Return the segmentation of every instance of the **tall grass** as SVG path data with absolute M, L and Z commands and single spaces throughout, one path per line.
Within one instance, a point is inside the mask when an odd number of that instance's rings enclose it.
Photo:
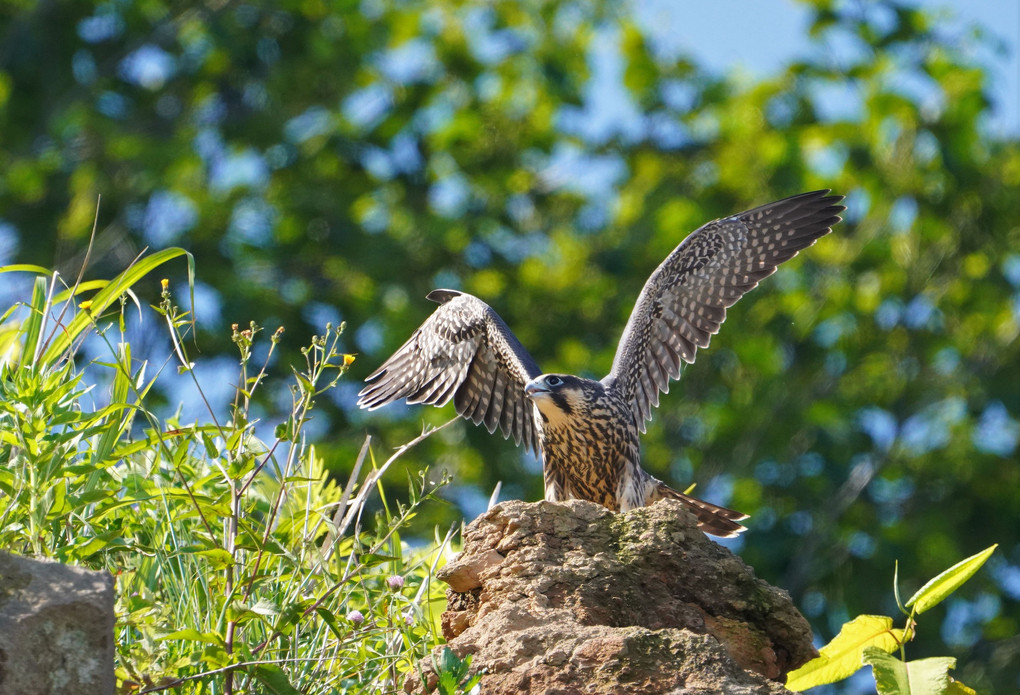
M 177 308 L 164 280 L 159 306 L 143 308 L 131 289 L 165 263 L 183 257 L 193 278 L 193 259 L 181 249 L 171 249 L 140 258 L 112 281 L 63 283 L 58 275 L 30 265 L 0 268 L 0 272 L 34 272 L 33 296 L 0 316 L 0 548 L 110 570 L 117 581 L 116 672 L 121 692 L 276 693 L 396 692 L 415 665 L 439 642 L 438 616 L 445 604 L 442 590 L 431 579 L 453 533 L 438 534 L 431 548 L 412 552 L 399 536 L 402 527 L 445 481 L 430 483 L 426 474 L 410 481 L 408 503 L 392 503 L 379 484 L 382 473 L 431 429 L 380 463 L 365 440 L 347 482 L 333 481 L 303 430 L 317 398 L 336 385 L 354 359 L 338 350 L 342 326 L 328 326 L 303 349 L 304 364 L 293 368 L 290 409 L 268 440 L 259 439 L 251 414 L 252 397 L 274 379 L 265 361 L 255 365 L 253 346 L 265 339 L 271 356 L 281 331 L 267 337 L 256 324 L 231 330 L 238 353 L 237 389 L 227 418 L 219 419 L 198 378 L 194 382 L 208 415 L 193 423 L 161 418 L 148 406 L 150 392 L 165 369 L 195 376 L 186 340 L 194 318 Z M 129 310 L 165 328 L 171 361 L 156 366 L 134 356 L 125 329 Z M 105 356 L 85 362 L 80 349 L 87 337 Z M 366 504 L 378 494 L 380 511 L 367 520 Z

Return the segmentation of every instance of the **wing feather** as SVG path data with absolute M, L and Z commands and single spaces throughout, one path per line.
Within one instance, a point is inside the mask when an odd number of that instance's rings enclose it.
M 485 424 L 490 432 L 494 432 L 496 428 L 500 425 L 504 404 L 506 383 L 502 372 L 497 371 L 494 376 L 494 380 L 492 384 L 492 395 L 485 418 Z
M 706 348 L 725 320 L 727 309 L 785 262 L 826 234 L 840 218 L 842 196 L 830 195 L 828 189 L 795 196 L 704 225 L 687 237 L 652 274 L 646 283 L 631 314 L 618 346 L 611 371 L 602 381 L 608 387 L 618 389 L 631 404 L 636 420 L 644 432 L 644 422 L 651 418 L 651 409 L 658 404 L 658 391 L 667 391 L 670 377 L 679 378 L 680 360 L 692 364 L 698 348 Z
M 485 353 L 477 355 L 469 375 L 468 385 L 472 392 L 476 393 L 476 402 L 472 409 L 465 408 L 463 412 L 476 425 L 484 423 L 492 397 L 493 390 L 491 381 L 493 377 L 495 368 L 491 360 L 485 360 Z M 495 426 L 486 426 L 490 434 L 495 431 Z
M 486 304 L 472 295 L 451 290 L 435 290 L 427 298 L 440 303 L 439 307 L 389 359 L 366 379 L 366 385 L 359 393 L 358 406 L 371 410 L 402 399 L 408 402 L 441 406 L 453 399 L 457 413 L 477 425 L 482 423 L 491 434 L 498 427 L 504 436 L 538 453 L 538 436 L 532 421 L 532 410 L 524 392 L 525 383 L 542 373 L 537 364 L 497 314 Z

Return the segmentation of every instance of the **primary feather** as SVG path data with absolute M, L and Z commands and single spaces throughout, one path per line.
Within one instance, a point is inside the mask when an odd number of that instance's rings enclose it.
M 427 298 L 441 305 L 385 363 L 366 378 L 367 385 L 359 394 L 358 406 L 372 410 L 391 402 L 401 400 L 443 406 L 453 397 L 457 413 L 476 424 L 484 424 L 490 433 L 499 428 L 506 438 L 513 436 L 516 444 L 523 443 L 537 454 L 539 450 L 538 438 L 523 387 L 531 379 L 542 373 L 537 364 L 494 310 L 476 297 L 453 290 L 434 290 Z

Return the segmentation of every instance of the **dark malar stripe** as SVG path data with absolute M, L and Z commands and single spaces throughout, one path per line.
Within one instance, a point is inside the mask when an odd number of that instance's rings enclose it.
M 560 410 L 569 415 L 574 415 L 573 410 L 564 394 L 554 390 L 550 395 L 552 400 Z

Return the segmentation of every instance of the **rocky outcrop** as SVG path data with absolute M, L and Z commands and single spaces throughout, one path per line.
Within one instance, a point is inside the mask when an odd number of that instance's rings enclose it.
M 110 694 L 114 693 L 114 581 L 108 572 L 96 572 L 51 561 L 26 558 L 0 552 L 0 694 L 43 695 L 71 693 Z
M 577 500 L 566 504 L 509 502 L 495 506 L 465 529 L 463 552 L 438 574 L 450 587 L 442 625 L 449 645 L 460 658 L 472 654 L 471 672 L 484 671 L 482 693 L 747 693 L 788 693 L 780 684 L 786 673 L 814 657 L 811 630 L 786 593 L 756 578 L 748 565 L 698 530 L 694 519 L 679 503 L 668 500 L 623 514 L 615 514 L 598 505 Z M 436 677 L 429 664 L 422 664 L 425 684 L 414 675 L 404 686 L 408 693 L 429 690 Z

